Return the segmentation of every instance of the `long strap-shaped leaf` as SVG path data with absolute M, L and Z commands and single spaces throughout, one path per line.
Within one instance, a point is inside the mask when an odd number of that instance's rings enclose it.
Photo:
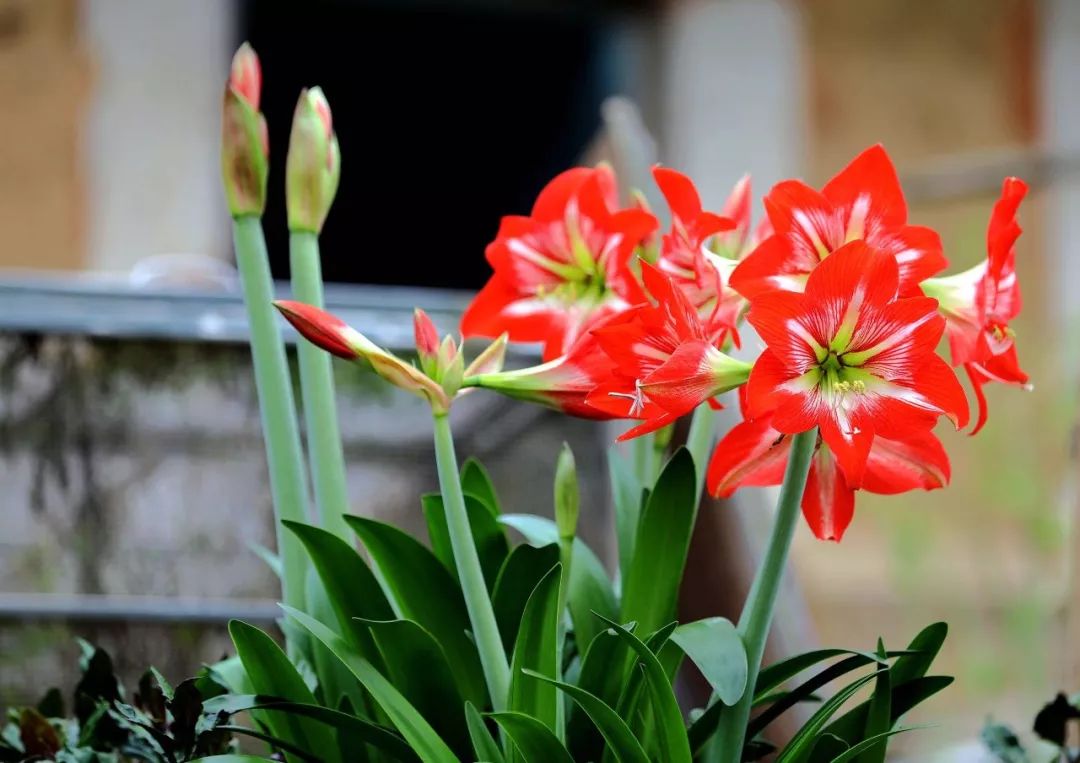
M 533 717 L 518 712 L 507 711 L 488 715 L 502 727 L 527 763 L 574 763 L 568 751 L 549 728 Z
M 637 654 L 639 662 L 643 666 L 652 701 L 658 733 L 658 743 L 661 759 L 666 763 L 691 763 L 692 757 L 686 730 L 679 707 L 663 667 L 648 646 L 620 624 L 606 618 L 602 618 L 629 647 Z
M 916 730 L 922 728 L 927 728 L 924 726 L 911 726 L 894 729 L 872 736 L 854 745 L 833 759 L 830 763 L 847 763 L 877 744 L 888 738 L 898 734 Z
M 203 712 L 210 714 L 224 712 L 230 715 L 244 711 L 257 710 L 287 713 L 310 718 L 343 731 L 354 734 L 368 744 L 390 755 L 403 763 L 417 763 L 420 759 L 397 733 L 362 718 L 319 705 L 292 702 L 261 695 L 235 695 L 229 694 L 207 700 L 203 705 Z
M 294 620 L 329 649 L 367 689 L 424 763 L 459 763 L 455 755 L 420 714 L 373 665 L 362 657 L 339 635 L 304 613 L 284 605 L 285 612 Z
M 777 758 L 777 763 L 799 763 L 807 758 L 812 751 L 814 746 L 821 731 L 829 720 L 847 700 L 866 684 L 877 677 L 878 673 L 875 673 L 857 680 L 840 691 L 826 702 L 807 722 L 792 739 Z
M 649 763 L 648 757 L 630 728 L 614 709 L 594 695 L 577 686 L 554 680 L 533 671 L 526 670 L 525 674 L 556 687 L 569 695 L 593 721 L 605 739 L 616 759 L 622 763 Z
M 472 703 L 465 702 L 465 717 L 469 733 L 477 760 L 487 763 L 504 763 L 504 758 L 501 749 L 491 734 L 484 722 L 483 717 Z

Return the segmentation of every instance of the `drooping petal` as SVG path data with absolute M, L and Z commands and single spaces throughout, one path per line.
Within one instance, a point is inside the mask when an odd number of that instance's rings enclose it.
M 811 465 L 802 501 L 803 516 L 817 539 L 840 542 L 853 517 L 854 511 L 854 491 L 849 486 L 828 447 L 823 445 L 818 450 Z
M 790 438 L 772 428 L 769 417 L 754 420 L 742 421 L 730 430 L 718 444 L 712 454 L 707 473 L 707 483 L 710 494 L 721 498 L 730 496 L 737 488 L 748 486 L 767 486 L 781 484 L 790 448 Z
M 865 471 L 867 458 L 874 440 L 874 430 L 861 428 L 845 413 L 842 407 L 827 409 L 829 413 L 819 418 L 819 426 L 822 440 L 832 452 L 839 467 L 843 472 L 846 484 L 854 490 L 861 486 L 863 475 Z
M 868 458 L 866 470 L 863 479 L 862 488 L 870 492 L 881 494 L 895 494 L 917 489 L 929 490 L 944 487 L 950 480 L 950 463 L 944 448 L 938 438 L 929 431 L 918 435 L 910 436 L 902 440 L 892 440 L 877 436 Z

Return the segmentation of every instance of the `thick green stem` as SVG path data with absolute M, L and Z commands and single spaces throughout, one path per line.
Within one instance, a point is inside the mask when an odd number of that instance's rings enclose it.
M 298 344 L 299 368 L 311 472 L 316 502 L 322 526 L 351 544 L 353 538 L 342 516 L 349 510 L 345 474 L 345 463 L 338 421 L 330 354 L 305 341 Z M 293 295 L 298 301 L 320 307 L 324 304 L 319 245 L 316 233 L 296 231 L 290 234 L 290 258 Z
M 778 501 L 777 512 L 769 541 L 748 595 L 737 626 L 746 648 L 748 667 L 747 685 L 743 696 L 735 706 L 726 709 L 721 718 L 717 733 L 717 749 L 721 763 L 740 763 L 745 732 L 752 707 L 754 691 L 790 546 L 800 515 L 800 506 L 817 437 L 817 429 L 794 435 Z
M 449 420 L 447 414 L 435 414 L 434 419 L 434 435 L 437 467 L 451 545 L 473 632 L 493 707 L 496 712 L 504 710 L 509 696 L 510 670 L 483 575 L 477 550 L 474 543 L 463 495 L 457 461 Z
M 708 461 L 715 437 L 716 421 L 717 412 L 706 403 L 698 406 L 693 413 L 686 445 L 693 459 L 696 472 L 696 503 L 700 503 L 704 488 Z
M 303 610 L 307 558 L 299 540 L 284 529 L 280 520 L 307 521 L 307 501 L 304 467 L 292 387 L 285 352 L 272 303 L 273 288 L 265 242 L 260 219 L 252 215 L 235 218 L 233 228 L 235 251 L 249 319 L 254 371 L 269 469 L 270 486 L 274 507 L 278 549 L 282 562 L 282 598 L 285 603 Z

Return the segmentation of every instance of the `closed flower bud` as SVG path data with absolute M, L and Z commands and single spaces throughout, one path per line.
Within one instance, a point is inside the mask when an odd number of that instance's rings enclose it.
M 559 455 L 556 468 L 554 502 L 556 524 L 560 540 L 571 540 L 575 537 L 579 514 L 579 506 L 580 502 L 574 455 L 568 444 L 564 443 Z
M 286 165 L 286 196 L 289 227 L 291 231 L 304 231 L 318 233 L 322 227 L 337 190 L 340 176 L 340 153 L 328 103 L 320 88 L 302 90 L 294 115 Z
M 221 161 L 224 187 L 231 214 L 236 217 L 262 214 L 265 204 L 268 169 L 268 139 L 265 119 L 258 109 L 260 99 L 261 73 L 258 59 L 253 49 L 246 42 L 234 56 L 229 82 L 224 95 L 223 108 Z

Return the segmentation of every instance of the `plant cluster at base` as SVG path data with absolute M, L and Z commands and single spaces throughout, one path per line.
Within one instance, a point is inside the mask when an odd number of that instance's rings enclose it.
M 579 761 L 739 763 L 772 754 L 783 763 L 882 761 L 905 713 L 952 681 L 929 673 L 947 630 L 940 622 L 923 630 L 903 650 L 819 650 L 761 666 L 789 549 L 801 513 L 817 538 L 839 541 L 853 518 L 855 494 L 942 488 L 949 480 L 949 459 L 932 430 L 943 416 L 958 430 L 970 424 L 969 402 L 953 368 L 963 366 L 975 389 L 977 431 L 986 421 L 985 383 L 1025 384 L 1009 324 L 1021 307 L 1015 267 L 1016 213 L 1027 186 L 1010 177 L 990 218 L 986 260 L 963 274 L 940 277 L 947 263 L 936 232 L 910 224 L 894 165 L 880 145 L 868 148 L 819 191 L 793 179 L 778 183 L 763 199 L 767 217 L 753 227 L 751 181 L 743 177 L 720 212 L 706 211 L 690 178 L 660 166 L 652 172 L 670 210 L 670 230 L 604 165 L 565 171 L 543 188 L 529 215 L 505 217 L 485 254 L 494 274 L 462 316 L 461 335 L 495 340 L 468 362 L 460 338 L 442 337 L 422 309 L 415 312 L 416 363 L 387 351 L 323 309 L 317 239 L 338 183 L 341 161 L 326 99 L 316 87 L 300 95 L 286 169 L 294 297 L 275 306 L 310 343 L 301 346 L 301 386 L 317 512 L 310 512 L 291 384 L 273 325 L 261 226 L 268 151 L 258 103 L 259 69 L 247 47 L 239 52 L 225 104 L 222 163 L 245 287 L 279 530 L 285 647 L 249 624 L 230 625 L 239 663 L 226 695 L 206 700 L 205 712 L 249 711 L 267 741 L 289 761 L 553 763 Z M 632 464 L 614 447 L 609 455 L 619 559 L 615 579 L 576 533 L 581 504 L 572 452 L 559 455 L 552 503 L 556 520 L 504 511 L 486 471 L 474 460 L 459 467 L 449 414 L 458 396 L 489 390 L 586 418 L 630 420 Z M 359 362 L 430 405 L 439 490 L 421 498 L 428 544 L 390 525 L 352 514 L 346 504 L 328 355 Z M 743 486 L 781 485 L 772 531 L 737 624 L 720 617 L 678 624 L 676 606 L 703 490 L 725 497 Z M 674 690 L 682 663 L 693 664 L 712 690 L 700 708 L 681 707 Z M 743 419 L 713 445 L 718 396 L 736 390 Z M 540 364 L 504 370 L 508 341 L 542 345 Z M 794 737 L 778 737 L 774 721 L 802 703 L 815 703 Z M 746 323 L 764 345 L 750 363 L 739 358 Z M 687 447 L 668 452 L 675 421 L 691 416 Z M 947 334 L 951 363 L 936 353 Z M 508 529 L 526 538 L 515 547 Z

